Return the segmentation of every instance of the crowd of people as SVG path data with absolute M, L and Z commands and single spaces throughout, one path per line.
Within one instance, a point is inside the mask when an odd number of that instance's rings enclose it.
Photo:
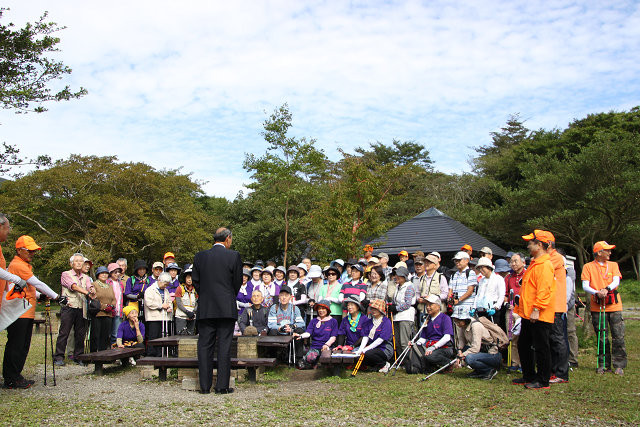
M 236 297 L 237 317 L 235 335 L 293 335 L 296 349 L 294 361 L 299 369 L 313 369 L 322 356 L 343 355 L 361 356 L 363 368 L 386 372 L 400 361 L 408 373 L 430 373 L 448 365 L 446 372 L 461 366 L 470 367 L 469 377 L 491 380 L 502 366 L 523 374 L 512 382 L 530 389 L 548 388 L 550 383 L 568 383 L 570 368 L 577 368 L 577 340 L 575 336 L 576 272 L 556 246 L 553 234 L 541 229 L 523 237 L 529 254 L 512 253 L 505 259 L 498 259 L 487 246 L 476 253 L 467 243 L 453 256 L 453 268 L 444 267 L 440 253 L 399 251 L 399 260 L 391 267 L 387 253 L 376 253 L 370 245 L 365 246 L 361 259 L 335 259 L 323 267 L 306 258 L 298 264 L 287 267 L 268 261 L 243 262 L 243 282 Z M 21 236 L 16 242 L 16 253 L 7 270 L 4 257 L 0 256 L 2 291 L 10 281 L 32 307 L 9 326 L 3 366 L 4 387 L 25 389 L 34 383 L 21 375 L 29 346 L 36 302 L 39 297 L 55 299 L 62 305 L 54 363 L 62 367 L 66 359 L 82 365 L 77 356 L 114 347 L 144 347 L 146 341 L 172 334 L 198 334 L 198 294 L 193 282 L 191 263 L 180 267 L 171 251 L 149 267 L 146 261 L 136 260 L 129 275 L 125 257 L 94 269 L 93 262 L 78 252 L 69 257 L 70 269 L 61 274 L 61 296 L 37 279 L 32 271 L 31 259 L 41 249 L 30 236 Z M 593 248 L 595 259 L 582 269 L 582 288 L 590 297 L 595 331 L 606 325 L 597 373 L 612 371 L 621 376 L 626 365 L 622 304 L 618 291 L 621 275 L 616 263 L 609 260 L 614 245 L 598 241 Z M 8 219 L 0 213 L 0 242 L 5 241 L 10 229 Z M 146 355 L 157 356 L 157 347 L 148 346 Z

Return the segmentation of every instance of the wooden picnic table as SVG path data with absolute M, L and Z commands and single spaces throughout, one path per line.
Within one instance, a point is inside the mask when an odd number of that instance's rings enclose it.
M 154 357 L 143 357 L 136 362 L 140 365 L 150 365 L 159 370 L 159 379 L 164 382 L 167 378 L 167 368 L 198 368 L 198 359 L 195 357 L 180 357 L 176 358 Z M 247 369 L 250 382 L 256 383 L 256 368 L 263 366 L 271 367 L 276 366 L 277 362 L 276 358 L 231 358 L 231 367 L 234 369 Z M 217 367 L 217 358 L 213 362 L 214 367 Z
M 118 360 L 128 359 L 129 357 L 133 357 L 143 355 L 145 351 L 145 348 L 131 347 L 127 348 L 116 348 L 90 353 L 82 354 L 76 357 L 76 360 L 88 363 L 93 363 L 95 366 L 94 374 L 99 375 L 103 375 L 103 363 L 112 363 Z
M 256 344 L 260 347 L 268 347 L 287 348 L 293 340 L 293 336 L 289 335 L 267 336 L 259 336 Z M 169 347 L 174 346 L 178 346 L 181 339 L 198 339 L 198 335 L 170 335 L 172 336 L 163 337 L 147 341 L 147 346 L 163 346 Z M 233 340 L 237 342 L 238 336 L 234 336 Z

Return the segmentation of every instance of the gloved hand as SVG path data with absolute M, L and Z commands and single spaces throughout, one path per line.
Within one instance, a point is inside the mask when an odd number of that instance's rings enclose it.
M 398 313 L 397 307 L 395 303 L 394 303 L 387 305 L 387 311 L 390 313 Z
M 193 311 L 189 311 L 188 310 L 187 315 L 189 319 L 193 319 L 195 317 L 195 313 Z
M 494 315 L 496 312 L 497 311 L 493 308 L 492 308 L 487 311 L 487 315 L 490 316 Z
M 23 289 L 27 287 L 27 283 L 25 280 L 21 279 L 16 283 L 14 283 L 15 292 L 19 292 Z
M 472 308 L 471 310 L 470 308 L 469 315 L 472 317 L 474 317 L 476 313 L 476 309 Z
M 61 305 L 66 305 L 68 302 L 68 298 L 65 296 L 60 295 L 57 300 L 57 302 Z
M 144 291 L 143 293 L 142 291 L 138 293 L 137 298 L 138 300 L 142 300 L 144 297 Z

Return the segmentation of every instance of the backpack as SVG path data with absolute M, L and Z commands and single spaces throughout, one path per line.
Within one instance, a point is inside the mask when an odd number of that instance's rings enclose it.
M 477 319 L 488 331 L 493 341 L 493 345 L 497 345 L 499 351 L 505 350 L 509 343 L 509 340 L 505 332 L 496 324 L 486 317 L 480 317 Z
M 405 370 L 407 374 L 418 374 L 424 372 L 424 346 L 413 345 L 403 363 Z

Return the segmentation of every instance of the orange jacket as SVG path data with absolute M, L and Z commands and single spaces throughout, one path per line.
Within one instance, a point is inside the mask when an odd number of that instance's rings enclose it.
M 539 321 L 550 323 L 554 323 L 555 310 L 554 301 L 554 296 L 556 285 L 554 277 L 554 269 L 548 254 L 544 254 L 538 258 L 532 260 L 522 279 L 522 286 L 520 292 L 519 304 L 516 307 L 514 312 L 523 318 L 529 319 L 534 307 L 540 310 Z
M 552 249 L 549 253 L 551 262 L 554 268 L 554 275 L 556 283 L 556 290 L 554 298 L 554 309 L 556 313 L 566 313 L 567 309 L 566 292 L 566 271 L 563 257 L 558 253 L 556 249 Z

